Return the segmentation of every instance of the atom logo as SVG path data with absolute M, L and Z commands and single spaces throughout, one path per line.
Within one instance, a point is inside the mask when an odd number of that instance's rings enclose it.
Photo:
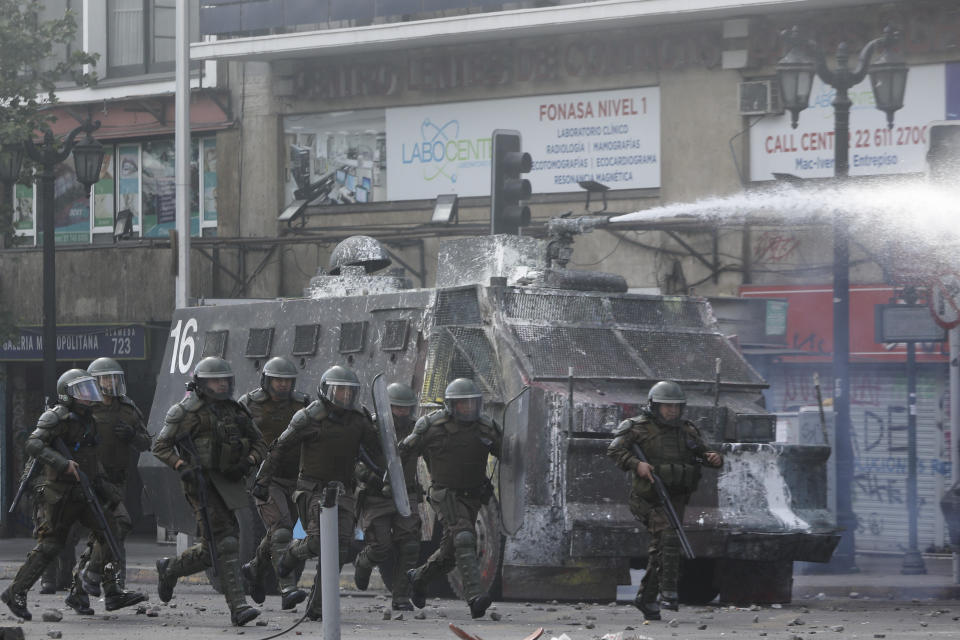
M 457 179 L 457 172 L 448 170 L 452 164 L 445 152 L 447 144 L 456 140 L 459 136 L 459 120 L 450 120 L 440 126 L 434 123 L 427 117 L 421 124 L 421 135 L 424 146 L 433 149 L 433 158 L 439 162 L 432 174 L 428 168 L 424 167 L 424 180 L 431 181 L 442 175 L 455 183 Z

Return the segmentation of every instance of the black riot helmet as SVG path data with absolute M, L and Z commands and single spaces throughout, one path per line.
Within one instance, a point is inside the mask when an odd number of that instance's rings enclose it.
M 395 382 L 387 386 L 387 392 L 395 423 L 402 421 L 405 423 L 411 422 L 418 402 L 417 396 L 409 386 L 405 384 Z
M 686 397 L 680 385 L 672 381 L 660 381 L 653 385 L 648 393 L 648 402 L 651 413 L 658 419 L 665 420 L 660 413 L 659 405 L 679 405 L 680 412 L 674 420 L 679 421 L 681 417 L 686 403 Z
M 233 398 L 234 382 L 234 375 L 230 363 L 221 358 L 212 356 L 202 359 L 195 367 L 193 377 L 193 387 L 200 395 L 213 400 L 225 400 Z M 219 382 L 226 379 L 227 383 L 225 387 Z
M 93 361 L 87 368 L 87 373 L 96 378 L 98 384 L 102 395 L 107 396 L 120 397 L 126 395 L 125 380 L 124 372 L 120 366 L 115 360 L 105 357 L 101 357 Z
M 72 409 L 77 401 L 87 405 L 103 401 L 96 379 L 84 370 L 80 369 L 70 369 L 61 375 L 57 382 L 57 391 L 59 403 Z
M 482 408 L 482 393 L 473 380 L 466 378 L 457 378 L 448 384 L 444 393 L 444 405 L 446 412 L 458 422 L 468 423 L 476 421 L 480 416 Z
M 330 368 L 322 374 L 317 393 L 336 408 L 351 410 L 355 408 L 360 389 L 359 379 L 352 370 L 343 366 L 337 365 Z
M 283 357 L 274 357 L 267 361 L 261 372 L 260 385 L 263 390 L 274 396 L 284 399 L 290 397 L 290 393 L 293 391 L 298 373 L 296 366 L 287 359 Z M 291 380 L 290 388 L 286 390 L 285 394 L 277 391 L 270 383 L 272 379 L 283 380 Z

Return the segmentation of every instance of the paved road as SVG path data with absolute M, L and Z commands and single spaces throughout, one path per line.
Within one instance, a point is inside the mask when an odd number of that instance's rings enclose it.
M 794 639 L 817 635 L 826 638 L 882 638 L 904 640 L 957 637 L 960 617 L 960 603 L 953 601 L 922 600 L 909 601 L 839 598 L 816 598 L 779 607 L 689 607 L 667 617 L 672 620 L 646 624 L 630 605 L 619 604 L 497 603 L 491 611 L 502 619 L 471 621 L 463 603 L 449 600 L 430 600 L 421 620 L 406 612 L 402 620 L 382 618 L 388 601 L 382 596 L 350 595 L 342 599 L 342 637 L 369 640 L 406 638 L 455 639 L 448 626 L 451 622 L 487 640 L 520 640 L 538 627 L 546 628 L 545 640 L 566 634 L 570 640 L 595 640 L 614 633 L 619 640 L 647 637 L 654 640 L 680 638 Z M 21 624 L 27 638 L 47 639 L 49 632 L 60 631 L 64 640 L 131 640 L 148 637 L 152 640 L 211 640 L 237 634 L 260 640 L 293 624 L 302 613 L 302 607 L 295 613 L 280 611 L 276 598 L 267 598 L 260 621 L 265 626 L 250 625 L 242 629 L 230 628 L 224 600 L 201 585 L 180 585 L 170 605 L 159 604 L 154 593 L 148 608 L 156 608 L 156 618 L 137 612 L 135 607 L 105 615 L 101 602 L 94 602 L 95 616 L 81 618 L 62 605 L 62 596 L 42 596 L 31 593 L 29 604 L 34 613 L 34 622 L 20 623 L 5 614 L 1 616 L 3 626 Z M 321 636 L 322 623 L 307 621 L 283 637 Z M 41 613 L 48 609 L 57 609 L 65 615 L 61 622 L 40 622 Z

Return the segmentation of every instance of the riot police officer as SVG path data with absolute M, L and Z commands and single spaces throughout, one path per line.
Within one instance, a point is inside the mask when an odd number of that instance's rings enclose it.
M 430 472 L 432 483 L 427 493 L 428 501 L 443 528 L 440 546 L 423 565 L 409 571 L 407 575 L 412 585 L 412 603 L 419 608 L 424 608 L 426 586 L 434 579 L 441 577 L 456 567 L 461 575 L 464 596 L 473 618 L 482 618 L 492 599 L 482 588 L 476 548 L 475 522 L 480 508 L 493 496 L 493 488 L 486 474 L 488 455 L 501 456 L 502 428 L 497 422 L 482 413 L 482 395 L 474 381 L 460 377 L 447 385 L 444 395 L 444 409 L 430 414 L 418 420 L 411 435 L 404 439 L 399 448 L 404 459 L 423 456 Z
M 43 476 L 36 489 L 37 497 L 42 503 L 42 516 L 36 531 L 38 543 L 30 552 L 9 586 L 0 596 L 2 600 L 16 616 L 28 620 L 33 617 L 27 607 L 26 594 L 50 562 L 54 561 L 66 542 L 71 527 L 76 521 L 90 529 L 99 543 L 105 544 L 104 530 L 107 526 L 114 535 L 117 527 L 110 508 L 117 494 L 104 479 L 92 409 L 102 398 L 94 378 L 81 369 L 71 369 L 60 376 L 57 384 L 58 404 L 41 415 L 37 427 L 28 438 L 25 447 L 27 454 L 35 457 L 44 465 Z M 104 508 L 105 522 L 101 522 L 86 501 L 79 484 L 79 472 L 84 472 L 96 489 L 96 498 Z M 79 614 L 93 614 L 86 594 L 75 584 L 65 602 Z M 120 592 L 106 606 L 111 610 L 135 604 L 146 599 L 144 593 Z M 72 454 L 72 459 L 64 456 L 58 450 L 57 438 Z M 116 561 L 107 547 L 104 552 L 108 561 Z
M 361 444 L 369 451 L 379 452 L 379 438 L 369 413 L 358 402 L 360 384 L 355 372 L 340 365 L 329 368 L 322 376 L 318 389 L 319 399 L 295 414 L 287 427 L 272 446 L 265 462 L 260 469 L 253 492 L 256 499 L 263 500 L 269 496 L 269 487 L 281 463 L 290 451 L 297 451 L 300 457 L 296 499 L 301 521 L 305 522 L 306 538 L 290 544 L 281 556 L 277 572 L 282 577 L 290 575 L 299 563 L 320 555 L 320 515 L 323 491 L 329 483 L 340 483 L 346 489 L 338 503 L 338 539 L 340 568 L 348 561 L 355 520 L 354 477 L 353 473 Z M 307 608 L 307 615 L 312 621 L 322 618 L 322 600 L 316 587 Z M 321 576 L 318 568 L 315 580 Z
M 242 626 L 258 616 L 260 611 L 247 604 L 240 576 L 239 531 L 235 511 L 249 505 L 244 479 L 264 458 L 266 446 L 248 411 L 233 399 L 234 374 L 228 362 L 218 357 L 207 357 L 198 362 L 188 388 L 192 392 L 167 412 L 164 425 L 153 446 L 154 455 L 179 473 L 186 498 L 197 513 L 200 541 L 176 557 L 157 560 L 158 594 L 163 603 L 170 601 L 178 578 L 194 574 L 213 565 L 211 545 L 216 553 L 220 582 L 234 626 Z M 204 510 L 211 531 L 204 525 Z
M 361 487 L 358 525 L 364 534 L 365 545 L 356 558 L 354 579 L 358 589 L 366 591 L 374 567 L 384 562 L 395 552 L 392 582 L 392 609 L 402 611 L 414 610 L 409 598 L 410 588 L 405 572 L 416 567 L 419 556 L 421 523 L 417 506 L 420 500 L 420 488 L 417 479 L 417 457 L 408 457 L 404 465 L 407 495 L 411 498 L 411 515 L 404 517 L 399 514 L 392 498 L 384 495 L 383 478 L 387 465 L 385 459 L 381 456 L 357 463 L 356 475 Z M 401 383 L 393 383 L 386 387 L 397 439 L 401 441 L 411 433 L 415 422 L 414 414 L 418 401 L 411 387 Z
M 146 429 L 144 418 L 135 403 L 126 395 L 125 376 L 119 364 L 111 358 L 102 357 L 95 360 L 88 366 L 87 373 L 96 378 L 103 401 L 93 408 L 102 461 L 107 478 L 116 489 L 121 497 L 126 494 L 127 477 L 131 461 L 131 452 L 141 453 L 150 447 L 151 439 Z M 98 597 L 101 592 L 100 586 L 102 581 L 107 604 L 123 589 L 125 575 L 125 558 L 105 565 L 103 548 L 92 535 L 78 565 L 79 571 L 74 580 L 79 580 L 85 592 Z M 134 526 L 122 499 L 117 504 L 113 512 L 118 528 L 118 540 L 122 548 L 123 542 Z
M 296 506 L 292 496 L 296 490 L 299 451 L 291 449 L 279 463 L 268 487 L 266 499 L 255 499 L 256 506 L 266 530 L 253 559 L 242 567 L 242 574 L 251 586 L 251 596 L 255 602 L 261 603 L 265 600 L 264 567 L 272 564 L 275 570 L 282 552 L 293 539 L 293 529 L 297 519 Z M 266 443 L 272 444 L 286 428 L 295 413 L 309 404 L 309 396 L 294 389 L 298 373 L 294 364 L 282 357 L 275 357 L 267 361 L 261 372 L 260 386 L 241 397 L 239 401 L 249 410 Z M 306 598 L 306 592 L 297 587 L 295 575 L 278 578 L 282 610 L 291 609 Z
M 648 566 L 633 604 L 650 620 L 660 620 L 660 608 L 677 610 L 681 552 L 680 537 L 671 526 L 654 487 L 652 473 L 656 474 L 664 484 L 674 508 L 682 523 L 685 508 L 700 479 L 700 466 L 721 467 L 724 461 L 718 452 L 710 450 L 693 423 L 682 418 L 686 397 L 680 386 L 673 381 L 659 381 L 648 391 L 648 405 L 640 415 L 622 421 L 606 453 L 620 468 L 633 474 L 630 501 L 631 512 L 644 524 L 649 534 Z M 648 462 L 639 461 L 632 450 L 632 444 L 638 444 Z

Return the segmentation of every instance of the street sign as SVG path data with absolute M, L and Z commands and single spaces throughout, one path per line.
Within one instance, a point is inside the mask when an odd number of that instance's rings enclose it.
M 883 304 L 875 306 L 876 338 L 877 343 L 926 342 L 935 342 L 946 341 L 947 337 L 943 327 L 934 322 L 927 308 L 922 305 L 890 304 Z
M 936 323 L 948 331 L 960 325 L 960 278 L 953 274 L 948 274 L 936 278 L 929 288 L 928 303 L 931 312 Z

